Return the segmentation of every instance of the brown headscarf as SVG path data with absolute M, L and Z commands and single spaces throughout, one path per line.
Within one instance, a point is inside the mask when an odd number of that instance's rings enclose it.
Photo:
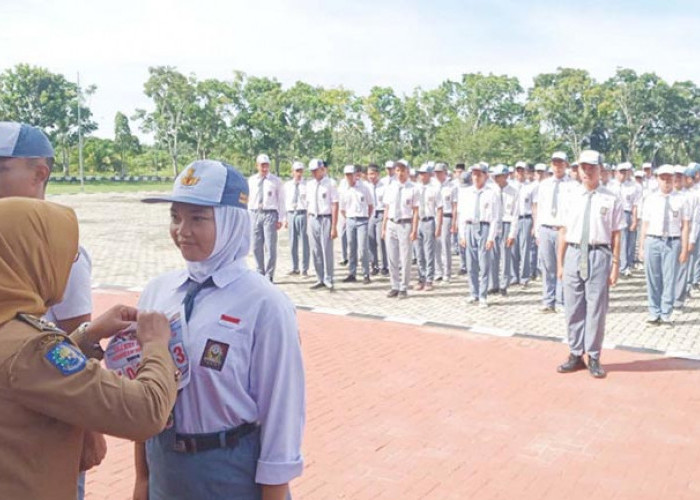
M 46 201 L 24 198 L 0 198 L 0 324 L 4 324 L 20 313 L 43 315 L 49 307 L 61 301 L 67 283 L 71 268 L 78 251 L 78 225 L 76 216 L 72 209 Z

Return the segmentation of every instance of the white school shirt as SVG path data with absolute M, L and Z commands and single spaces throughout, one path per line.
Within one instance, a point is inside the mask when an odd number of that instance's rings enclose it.
M 594 190 L 592 195 L 581 183 L 569 189 L 567 194 L 569 198 L 563 216 L 563 224 L 566 229 L 566 243 L 582 244 L 583 226 L 586 204 L 590 195 L 591 197 L 590 220 L 588 244 L 595 245 L 612 244 L 612 233 L 625 228 L 626 224 L 624 219 L 622 202 L 617 195 L 605 187 L 600 185 Z
M 532 204 L 536 189 L 536 183 L 527 181 L 523 182 L 514 181 L 512 185 L 518 192 L 518 216 L 528 215 L 532 215 Z
M 195 299 L 194 307 L 187 328 L 185 346 L 190 362 L 190 381 L 178 394 L 174 410 L 175 429 L 178 433 L 189 434 L 213 433 L 231 429 L 245 423 L 260 423 L 261 452 L 256 471 L 256 482 L 263 484 L 283 484 L 302 474 L 303 465 L 301 446 L 305 417 L 305 382 L 299 335 L 294 306 L 284 293 L 260 275 L 239 262 L 218 270 L 212 277 L 216 286 L 202 289 Z M 139 301 L 139 309 L 159 311 L 169 315 L 180 308 L 186 293 L 187 271 L 182 270 L 166 273 L 151 281 L 144 290 Z M 217 358 L 213 356 L 212 346 L 218 346 Z
M 501 221 L 510 223 L 509 234 L 505 236 L 508 238 L 515 238 L 517 234 L 517 224 L 520 213 L 519 210 L 519 200 L 518 189 L 510 184 L 506 184 L 502 190 L 497 184 L 492 188 L 496 191 L 501 207 Z
M 682 221 L 690 221 L 689 207 L 686 198 L 680 193 L 674 190 L 666 196 L 659 190 L 650 193 L 645 200 L 643 210 L 643 221 L 648 222 L 647 235 L 666 237 L 681 237 Z M 668 235 L 663 233 L 664 217 L 664 212 L 666 197 L 669 197 L 670 208 L 668 213 L 669 229 Z
M 413 208 L 419 208 L 420 200 L 420 195 L 416 185 L 409 180 L 402 184 L 397 180 L 390 183 L 385 190 L 383 199 L 384 203 L 384 207 L 390 220 L 413 219 Z M 398 214 L 396 212 L 396 200 L 400 196 L 399 202 L 400 210 Z
M 537 211 L 536 220 L 537 227 L 544 225 L 555 226 L 555 227 L 563 225 L 562 215 L 566 204 L 567 191 L 571 185 L 575 185 L 567 175 L 558 180 L 554 177 L 550 177 L 540 182 L 535 196 L 532 202 L 537 205 Z M 558 200 L 556 215 L 552 215 L 552 208 L 556 183 L 560 183 L 557 200 Z
M 338 191 L 335 185 L 329 177 L 323 177 L 319 182 L 315 179 L 310 179 L 307 184 L 307 188 L 308 212 L 313 215 L 331 215 L 332 209 L 332 205 L 339 202 L 339 198 Z
M 688 205 L 688 211 L 690 219 L 689 238 L 689 243 L 695 243 L 697 240 L 700 233 L 700 193 L 692 188 L 690 189 L 683 189 L 681 192 L 686 198 Z
M 430 182 L 427 184 L 417 183 L 419 194 L 419 218 L 433 217 L 437 217 L 438 209 L 443 208 L 443 203 L 439 185 L 435 185 Z
M 499 197 L 494 189 L 485 186 L 479 191 L 474 184 L 460 188 L 458 192 L 457 213 L 460 234 L 463 234 L 467 224 L 474 221 L 475 215 L 476 199 L 480 191 L 479 203 L 480 221 L 489 223 L 489 229 L 487 241 L 494 241 L 496 236 L 500 231 L 500 225 L 501 209 Z
M 385 188 L 380 179 L 378 179 L 376 184 L 369 181 L 366 183 L 369 190 L 371 194 L 371 198 L 373 202 L 374 211 L 383 211 L 384 209 L 383 199 Z
M 458 187 L 450 180 L 445 180 L 440 189 L 441 199 L 442 197 L 443 214 L 448 215 L 452 214 L 453 210 L 453 204 L 457 202 Z
M 355 217 L 369 217 L 369 207 L 373 206 L 372 195 L 365 182 L 358 179 L 352 187 L 348 185 L 340 195 L 340 210 L 345 212 L 346 218 Z
M 86 250 L 80 245 L 78 259 L 73 263 L 62 301 L 49 308 L 44 317 L 47 321 L 55 323 L 59 321 L 66 320 L 90 314 L 92 313 L 91 267 L 91 260 Z
M 284 183 L 284 198 L 287 212 L 293 212 L 299 210 L 307 210 L 307 205 L 308 205 L 306 184 L 308 180 L 302 179 L 298 182 L 299 186 L 298 200 L 296 204 L 294 203 L 295 185 L 298 183 L 293 179 Z
M 634 181 L 628 180 L 622 183 L 618 182 L 608 189 L 620 197 L 624 211 L 632 211 L 633 207 L 638 204 L 642 194 L 642 188 Z
M 261 177 L 259 173 L 250 176 L 248 180 L 249 188 L 248 206 L 249 210 L 274 210 L 278 212 L 278 220 L 283 222 L 286 218 L 286 211 L 282 181 L 275 175 L 268 173 L 262 182 L 263 197 L 262 198 L 262 205 L 258 205 L 258 189 Z

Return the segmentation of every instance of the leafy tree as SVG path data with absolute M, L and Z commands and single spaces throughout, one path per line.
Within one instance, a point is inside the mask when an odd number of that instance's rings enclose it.
M 127 156 L 131 154 L 136 153 L 140 150 L 140 146 L 138 138 L 132 135 L 128 117 L 121 112 L 117 112 L 115 118 L 115 133 L 114 146 L 119 155 L 120 173 L 123 178 L 127 175 Z

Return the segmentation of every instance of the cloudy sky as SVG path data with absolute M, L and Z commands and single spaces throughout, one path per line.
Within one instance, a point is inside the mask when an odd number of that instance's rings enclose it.
M 142 92 L 149 65 L 171 65 L 200 77 L 231 78 L 233 70 L 278 78 L 287 85 L 299 80 L 326 86 L 343 86 L 365 94 L 373 85 L 388 85 L 406 93 L 416 86 L 428 88 L 469 71 L 517 76 L 525 88 L 531 85 L 534 74 L 553 71 L 559 66 L 585 68 L 600 80 L 608 77 L 620 66 L 656 72 L 669 81 L 690 79 L 700 84 L 700 2 L 689 0 L 594 0 L 570 2 L 563 0 L 480 0 L 296 0 L 119 0 L 108 3 L 100 0 L 0 0 L 0 71 L 22 62 L 43 66 L 74 79 L 79 70 L 83 82 L 99 87 L 89 103 L 100 126 L 98 135 L 111 138 L 116 110 L 131 115 L 136 107 L 150 107 Z

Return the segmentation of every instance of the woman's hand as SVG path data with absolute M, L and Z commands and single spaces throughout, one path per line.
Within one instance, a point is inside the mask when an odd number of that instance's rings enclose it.
M 119 332 L 131 326 L 137 320 L 138 310 L 135 308 L 123 305 L 115 305 L 90 323 L 85 331 L 87 338 L 93 342 L 97 342 L 101 339 L 110 337 Z

